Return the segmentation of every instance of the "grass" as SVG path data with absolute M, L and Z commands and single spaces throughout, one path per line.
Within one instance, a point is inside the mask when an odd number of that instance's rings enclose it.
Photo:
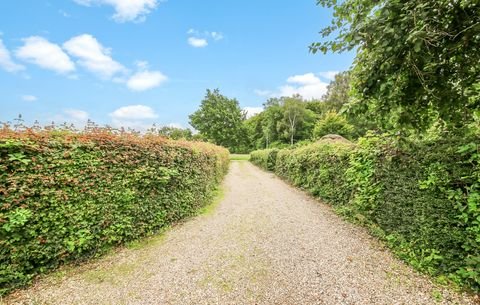
M 230 160 L 239 161 L 248 161 L 250 159 L 250 155 L 248 154 L 230 154 Z
M 215 190 L 209 203 L 203 207 L 198 211 L 198 215 L 211 215 L 216 209 L 225 196 L 225 187 L 226 186 L 222 185 Z

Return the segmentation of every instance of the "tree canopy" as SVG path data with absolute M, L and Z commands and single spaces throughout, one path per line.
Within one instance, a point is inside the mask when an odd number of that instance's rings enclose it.
M 245 145 L 246 139 L 246 134 L 243 122 L 246 118 L 246 113 L 241 109 L 237 100 L 228 98 L 222 95 L 218 89 L 212 90 L 207 90 L 206 96 L 202 101 L 199 109 L 189 116 L 191 126 L 198 130 L 205 139 L 214 143 L 228 148 L 234 152 L 241 151 Z
M 370 113 L 372 117 L 387 125 L 402 127 L 412 126 L 419 129 L 425 129 L 439 119 L 452 126 L 462 125 L 473 119 L 480 106 L 480 4 L 479 0 L 383 0 L 379 1 L 367 0 L 319 0 L 318 4 L 328 7 L 333 7 L 334 15 L 331 25 L 320 31 L 326 41 L 314 43 L 310 47 L 312 52 L 339 52 L 356 49 L 357 53 L 351 77 L 354 99 L 351 103 L 350 111 L 361 113 Z

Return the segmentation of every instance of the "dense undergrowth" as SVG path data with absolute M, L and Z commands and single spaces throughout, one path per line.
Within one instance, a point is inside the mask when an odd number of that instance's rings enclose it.
M 480 291 L 480 156 L 479 148 L 480 139 L 473 137 L 469 138 L 447 137 L 435 140 L 400 140 L 396 137 L 370 134 L 353 144 L 321 141 L 301 148 L 280 150 L 276 156 L 269 151 L 252 152 L 252 162 L 266 169 L 272 169 L 280 176 L 334 206 L 340 213 L 368 227 L 372 233 L 386 241 L 398 256 L 418 269 L 435 276 L 444 282 L 451 281 L 471 288 L 475 291 Z
M 229 159 L 227 150 L 207 143 L 168 140 L 157 136 L 142 136 L 126 133 L 115 133 L 99 130 L 83 133 L 75 133 L 68 131 L 28 131 L 16 132 L 4 127 L 0 132 L 0 295 L 30 282 L 35 275 L 56 267 L 64 263 L 98 255 L 112 247 L 151 233 L 194 213 L 209 201 L 213 191 L 227 171 Z

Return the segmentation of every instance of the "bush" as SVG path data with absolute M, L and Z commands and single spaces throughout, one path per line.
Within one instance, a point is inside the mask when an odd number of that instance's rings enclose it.
M 346 138 L 350 138 L 354 132 L 354 126 L 348 123 L 347 119 L 340 115 L 335 112 L 330 111 L 325 114 L 315 125 L 313 133 L 316 140 L 326 135 L 331 134 L 337 134 L 342 136 Z
M 319 197 L 333 205 L 342 205 L 348 203 L 352 190 L 346 178 L 346 172 L 349 167 L 349 157 L 354 147 L 352 143 L 339 142 L 319 141 L 319 142 L 292 150 L 282 150 L 278 152 L 275 170 L 277 175 L 306 190 L 315 196 Z
M 56 267 L 66 262 L 98 255 L 109 248 L 151 233 L 192 214 L 208 202 L 214 189 L 225 174 L 228 166 L 228 151 L 210 144 L 166 140 L 157 136 L 137 136 L 130 134 L 115 135 L 107 132 L 77 133 L 53 131 L 19 132 L 3 129 L 0 133 L 0 295 L 27 283 L 37 274 Z
M 433 141 L 409 141 L 401 144 L 389 137 L 371 136 L 361 139 L 358 149 L 351 157 L 349 176 L 352 186 L 356 190 L 349 204 L 353 214 L 357 214 L 364 219 L 366 223 L 380 230 L 380 234 L 395 250 L 399 256 L 417 268 L 436 276 L 446 277 L 458 283 L 465 284 L 476 290 L 480 290 L 480 196 L 479 139 L 456 138 Z
M 254 151 L 250 153 L 250 161 L 255 164 L 267 170 L 274 170 L 275 167 L 277 154 L 279 150 L 277 149 L 267 149 L 263 150 L 260 150 Z
M 480 160 L 479 146 L 480 138 L 448 138 L 432 141 L 417 141 L 413 140 L 398 142 L 394 137 L 369 135 L 360 139 L 358 145 L 321 141 L 317 143 L 296 149 L 279 151 L 276 160 L 275 172 L 295 185 L 303 188 L 338 208 L 343 214 L 369 227 L 374 234 L 384 239 L 400 257 L 418 269 L 436 276 L 469 286 L 476 291 L 480 290 Z

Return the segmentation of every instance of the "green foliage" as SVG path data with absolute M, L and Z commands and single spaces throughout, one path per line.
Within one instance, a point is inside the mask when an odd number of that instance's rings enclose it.
M 246 118 L 246 114 L 239 106 L 237 99 L 230 99 L 220 94 L 219 89 L 213 91 L 207 89 L 207 93 L 198 110 L 190 116 L 190 124 L 207 140 L 230 149 L 232 152 L 243 153 L 246 149 L 246 132 L 243 123 Z
M 354 97 L 349 110 L 355 114 L 365 114 L 390 128 L 416 127 L 424 130 L 440 119 L 455 128 L 471 122 L 480 105 L 479 89 L 480 77 L 480 51 L 480 2 L 476 0 L 453 1 L 449 0 L 407 0 L 403 1 L 385 0 L 378 1 L 366 0 L 318 0 L 319 5 L 333 7 L 334 17 L 330 26 L 322 30 L 322 37 L 332 37 L 320 43 L 313 43 L 310 51 L 335 52 L 356 49 L 357 54 L 351 76 Z
M 318 139 L 328 134 L 337 134 L 342 136 L 346 138 L 351 138 L 354 131 L 354 127 L 348 123 L 348 121 L 342 116 L 334 112 L 327 112 L 321 119 L 317 121 L 313 132 L 314 138 Z
M 343 105 L 348 103 L 350 98 L 349 92 L 350 90 L 350 75 L 349 71 L 344 71 L 336 74 L 334 79 L 330 82 L 327 88 L 327 92 L 322 98 L 322 103 L 329 106 L 329 111 L 335 110 L 334 111 L 338 112 L 342 109 Z
M 278 152 L 275 168 L 276 174 L 288 180 L 296 186 L 298 186 L 334 205 L 344 205 L 348 202 L 352 189 L 349 185 L 345 174 L 349 165 L 349 155 L 353 149 L 353 145 L 349 143 L 326 141 L 322 140 L 310 145 L 291 150 L 282 150 Z
M 369 134 L 354 144 L 323 141 L 295 149 L 279 151 L 276 158 L 275 172 L 295 185 L 303 188 L 333 205 L 343 214 L 369 227 L 374 234 L 385 240 L 398 256 L 424 272 L 465 285 L 476 291 L 480 290 L 480 137 L 459 138 L 446 134 L 443 138 L 432 140 L 408 140 L 401 138 Z
M 250 161 L 266 170 L 274 170 L 276 164 L 276 160 L 277 154 L 280 151 L 277 149 L 267 149 L 263 150 L 260 150 L 254 151 L 250 153 Z
M 305 104 L 300 97 L 295 96 L 290 98 L 283 98 L 283 119 L 281 122 L 286 127 L 284 130 L 284 136 L 289 139 L 291 145 L 293 145 L 296 137 L 299 132 L 299 126 L 306 125 L 309 123 L 309 113 L 306 108 Z
M 316 116 L 315 112 L 308 108 L 309 102 L 303 101 L 300 96 L 292 96 L 294 97 L 271 98 L 264 104 L 265 110 L 244 122 L 248 133 L 248 140 L 250 149 L 277 148 L 289 145 L 293 145 L 296 142 L 309 139 L 311 138 Z
M 211 194 L 226 172 L 229 160 L 227 150 L 210 144 L 173 141 L 157 136 L 149 135 L 142 137 L 131 134 L 114 134 L 102 131 L 95 131 L 88 133 L 75 133 L 63 131 L 15 132 L 4 128 L 0 133 L 0 295 L 28 283 L 34 276 L 67 262 L 98 255 L 113 246 L 127 242 L 152 233 L 187 216 L 192 215 L 209 201 Z
M 175 140 L 191 140 L 193 137 L 192 131 L 189 129 L 185 129 L 176 127 L 168 126 L 164 126 L 158 129 L 156 128 L 152 128 L 152 129 L 148 131 L 152 134 L 156 134 Z

